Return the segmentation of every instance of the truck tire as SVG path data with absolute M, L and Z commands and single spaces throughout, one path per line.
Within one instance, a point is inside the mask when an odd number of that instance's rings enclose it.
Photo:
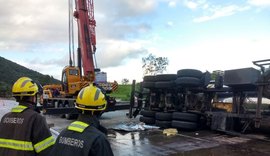
M 172 123 L 171 121 L 166 121 L 156 120 L 155 123 L 155 125 L 161 128 L 170 128 Z
M 154 111 L 147 110 L 143 110 L 139 113 L 145 117 L 150 117 L 155 118 L 155 116 L 156 112 Z
M 141 116 L 139 119 L 140 122 L 144 122 L 146 124 L 150 125 L 154 125 L 156 120 L 154 118 Z
M 177 76 L 180 77 L 192 77 L 200 79 L 202 76 L 202 72 L 198 70 L 194 69 L 182 69 L 177 71 Z
M 165 88 L 163 89 L 167 88 L 170 89 L 174 87 L 175 86 L 175 82 L 171 81 L 158 81 L 160 82 L 155 82 L 155 88 Z
M 78 116 L 78 114 L 74 114 L 70 113 L 69 114 L 65 114 L 65 118 L 68 120 L 72 120 L 77 118 Z M 67 104 L 64 105 L 66 106 L 64 107 L 69 108 L 69 105 Z
M 144 76 L 143 81 L 144 82 L 155 82 L 156 81 L 156 77 L 152 75 L 148 75 L 150 76 Z
M 172 127 L 174 128 L 188 130 L 196 130 L 198 128 L 198 124 L 197 123 L 184 121 L 172 120 Z
M 161 75 L 156 75 L 156 81 L 172 81 L 176 80 L 177 76 L 176 74 L 159 74 Z
M 60 108 L 63 108 L 64 106 L 64 104 L 62 102 L 58 104 L 59 109 Z M 65 114 L 61 114 L 60 117 L 61 118 L 65 118 Z
M 75 114 L 65 114 L 65 118 L 68 120 L 72 120 L 77 118 L 79 116 Z
M 202 83 L 200 79 L 195 77 L 180 77 L 176 79 L 175 82 L 176 84 L 184 87 L 197 87 L 202 86 Z
M 142 82 L 143 89 L 144 88 L 151 88 L 149 89 L 154 88 L 155 88 L 155 82 Z
M 172 115 L 172 119 L 174 120 L 187 121 L 194 122 L 198 122 L 200 115 L 194 113 L 182 112 L 174 112 Z
M 172 113 L 158 112 L 155 114 L 155 118 L 156 120 L 165 121 L 171 121 L 172 119 Z

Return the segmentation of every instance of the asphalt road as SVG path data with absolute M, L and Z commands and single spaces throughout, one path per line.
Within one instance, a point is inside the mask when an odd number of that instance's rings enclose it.
M 141 130 L 141 123 L 137 120 L 140 118 L 132 119 L 127 118 L 126 114 L 129 110 L 121 110 L 123 111 L 106 112 L 100 119 L 102 125 L 108 128 L 109 132 L 108 137 L 115 156 L 188 156 L 270 156 L 270 140 L 267 134 L 249 134 L 237 136 L 234 136 L 212 131 L 204 130 L 193 132 L 187 132 L 179 130 L 177 135 L 171 136 L 167 136 L 163 134 L 163 130 L 156 128 Z M 59 132 L 71 123 L 73 121 L 60 118 L 59 116 L 45 115 L 46 119 L 53 129 Z M 0 117 L 17 104 L 11 101 L 0 99 Z M 128 132 L 127 131 L 119 130 L 119 127 L 130 127 L 132 124 L 132 131 Z
M 113 151 L 116 156 L 247 156 L 270 156 L 270 141 L 267 135 L 256 134 L 249 134 L 241 136 L 234 136 L 211 131 L 207 130 L 203 130 L 194 132 L 188 132 L 179 130 L 178 134 L 174 136 L 167 136 L 163 134 L 163 129 L 155 128 L 144 130 L 139 129 L 137 125 L 141 125 L 138 117 L 134 119 L 130 119 L 126 116 L 127 110 L 121 110 L 123 111 L 106 112 L 100 119 L 102 125 L 109 129 L 108 138 L 111 144 Z M 46 116 L 48 123 L 55 123 L 53 128 L 59 131 L 68 125 L 73 120 L 68 120 L 60 118 L 57 116 Z M 135 128 L 129 132 L 121 130 L 115 130 L 121 127 L 129 127 L 126 125 L 130 125 Z

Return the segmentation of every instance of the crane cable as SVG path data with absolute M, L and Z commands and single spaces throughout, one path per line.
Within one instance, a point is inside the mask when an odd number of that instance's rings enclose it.
M 74 52 L 75 54 L 74 49 L 74 32 L 73 19 L 73 4 L 72 2 L 71 11 L 71 19 L 72 33 L 72 45 L 73 59 L 74 67 L 75 65 L 75 56 Z M 70 1 L 74 2 L 72 0 Z
M 96 57 L 95 53 L 93 53 L 94 60 L 94 64 L 95 68 L 98 68 Z
M 74 56 L 75 58 L 74 49 L 74 33 L 73 18 L 73 0 L 69 0 L 69 12 L 68 10 L 69 16 L 69 25 L 68 23 L 69 27 L 69 65 L 72 66 L 75 64 L 75 60 Z M 71 55 L 71 51 L 72 53 L 72 58 Z

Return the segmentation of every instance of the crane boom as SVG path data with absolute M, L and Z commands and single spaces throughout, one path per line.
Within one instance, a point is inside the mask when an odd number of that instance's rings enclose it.
M 96 36 L 95 32 L 96 22 L 94 16 L 94 5 L 93 0 L 88 0 L 88 4 L 89 8 L 88 6 L 89 10 L 88 8 L 89 16 L 89 22 L 90 32 L 91 42 L 93 46 L 94 54 L 96 50 L 96 48 L 95 50 L 96 46 Z
M 76 9 L 74 13 L 74 17 L 77 18 L 78 29 L 79 49 L 81 58 L 83 65 L 83 70 L 84 76 L 85 76 L 91 80 L 89 81 L 94 81 L 94 77 L 95 71 L 94 73 L 95 68 L 93 56 L 96 50 L 96 39 L 95 30 L 96 22 L 94 18 L 94 7 L 93 0 L 76 0 Z

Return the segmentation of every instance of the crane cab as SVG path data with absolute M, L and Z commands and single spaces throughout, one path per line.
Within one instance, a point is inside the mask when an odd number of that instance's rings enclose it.
M 77 67 L 71 66 L 67 66 L 63 69 L 62 74 L 62 86 L 63 90 L 66 94 L 73 95 L 77 95 L 81 88 L 81 76 L 80 69 Z

